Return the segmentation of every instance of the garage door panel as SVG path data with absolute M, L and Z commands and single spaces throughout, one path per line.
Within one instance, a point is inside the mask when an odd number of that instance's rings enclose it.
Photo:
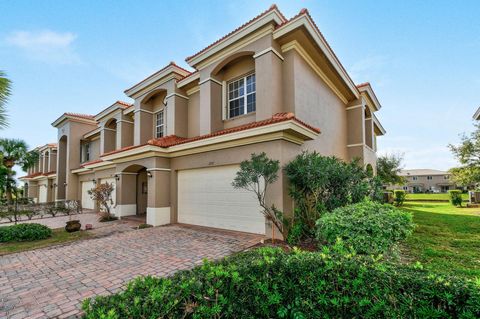
M 95 208 L 95 204 L 93 200 L 89 194 L 88 195 L 88 191 L 94 188 L 94 184 L 93 181 L 85 181 L 87 182 L 82 182 L 82 207 L 88 209 L 93 209 Z
M 265 234 L 265 220 L 261 212 L 256 196 L 252 193 L 245 190 L 234 189 L 231 184 L 240 166 L 229 166 L 179 171 L 178 176 L 178 221 L 182 223 L 249 232 Z

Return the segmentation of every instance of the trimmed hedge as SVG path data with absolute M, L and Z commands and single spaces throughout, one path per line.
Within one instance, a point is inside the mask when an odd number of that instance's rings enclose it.
M 0 227 L 0 242 L 26 241 L 31 241 L 45 239 L 52 235 L 52 230 L 46 226 L 40 224 L 32 223 L 27 223 L 23 224 L 19 224 L 10 226 L 4 226 Z
M 130 283 L 125 291 L 109 296 L 102 296 L 84 301 L 85 318 L 118 319 L 123 318 L 304 318 L 480 318 L 480 289 L 472 283 L 453 278 L 441 278 L 424 270 L 401 265 L 379 263 L 370 258 L 356 256 L 335 245 L 332 250 L 325 249 L 322 253 L 294 251 L 288 254 L 277 248 L 263 248 L 239 254 L 216 263 L 208 262 L 191 270 L 179 272 L 170 278 L 140 277 Z
M 403 190 L 394 190 L 394 202 L 396 206 L 401 206 L 403 205 L 406 198 L 406 192 Z
M 412 219 L 412 214 L 396 208 L 391 205 L 366 201 L 359 203 L 350 205 L 340 208 L 335 209 L 333 212 L 324 214 L 317 222 L 317 229 L 316 233 L 317 239 L 321 242 L 325 242 L 331 245 L 336 243 L 337 238 L 341 238 L 345 245 L 351 247 L 357 252 L 363 254 L 383 254 L 389 252 L 395 247 L 397 243 L 404 240 L 413 232 L 414 226 Z

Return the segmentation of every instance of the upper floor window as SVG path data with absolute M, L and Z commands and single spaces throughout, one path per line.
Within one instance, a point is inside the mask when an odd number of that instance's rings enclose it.
M 432 176 L 427 176 L 427 180 L 432 180 Z
M 88 142 L 83 144 L 81 155 L 82 153 L 82 157 L 81 161 L 83 162 L 86 162 L 90 160 L 90 143 Z
M 164 136 L 164 126 L 165 128 L 164 119 L 164 112 L 162 109 L 160 112 L 156 113 L 155 132 L 155 136 L 156 138 L 160 138 Z
M 232 81 L 228 83 L 228 117 L 230 118 L 256 111 L 256 85 L 255 74 L 251 74 L 242 78 Z
M 412 178 L 413 180 L 417 180 L 417 176 L 413 176 Z
M 448 175 L 444 175 L 444 179 L 446 180 L 450 179 L 450 176 Z

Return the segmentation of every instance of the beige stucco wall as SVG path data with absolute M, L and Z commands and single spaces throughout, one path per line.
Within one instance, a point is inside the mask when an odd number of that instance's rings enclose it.
M 342 159 L 348 159 L 347 152 L 347 119 L 346 106 L 318 76 L 294 50 L 289 50 L 285 55 L 292 55 L 285 63 L 293 63 L 293 77 L 291 85 L 294 85 L 294 112 L 298 118 L 305 121 L 311 125 L 320 129 L 321 133 L 315 140 L 306 142 L 302 149 L 307 150 L 315 150 L 323 155 L 334 155 Z M 287 66 L 288 71 L 292 66 Z M 291 97 L 286 96 L 289 101 Z
M 188 124 L 188 137 L 192 137 L 200 135 L 200 92 L 198 91 L 189 96 L 187 112 L 188 120 L 187 118 Z

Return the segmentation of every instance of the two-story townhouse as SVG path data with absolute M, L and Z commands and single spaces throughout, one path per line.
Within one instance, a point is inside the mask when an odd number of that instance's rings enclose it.
M 233 189 L 231 184 L 240 162 L 249 158 L 251 154 L 263 152 L 283 165 L 305 150 L 313 151 L 347 160 L 359 158 L 362 164 L 374 170 L 376 161 L 376 138 L 386 133 L 375 114 L 381 106 L 370 84 L 355 85 L 305 8 L 292 19 L 286 19 L 275 5 L 266 11 L 197 53 L 186 59 L 193 72 L 180 67 L 173 62 L 125 91 L 133 101 L 132 105 L 118 101 L 95 116 L 65 113 L 52 124 L 58 129 L 57 199 L 82 199 L 84 207 L 94 208 L 86 192 L 97 183 L 108 180 L 116 185 L 114 211 L 117 216 L 146 215 L 146 222 L 153 225 L 181 223 L 258 233 L 269 235 L 272 227 L 261 214 L 256 198 L 250 192 Z M 284 176 L 280 174 L 279 179 L 270 187 L 267 201 L 289 214 L 293 206 Z
M 388 188 L 395 189 L 402 189 L 410 193 L 422 193 L 426 192 L 443 193 L 456 188 L 455 183 L 451 179 L 451 173 L 445 171 L 430 169 L 411 169 L 407 170 L 402 170 L 399 175 L 405 178 L 405 185 L 393 185 Z
M 36 147 L 33 151 L 38 152 L 39 158 L 35 165 L 27 170 L 27 175 L 19 178 L 24 184 L 24 193 L 25 197 L 28 197 L 39 203 L 52 202 L 55 200 L 56 177 L 57 161 L 57 143 L 51 143 Z

